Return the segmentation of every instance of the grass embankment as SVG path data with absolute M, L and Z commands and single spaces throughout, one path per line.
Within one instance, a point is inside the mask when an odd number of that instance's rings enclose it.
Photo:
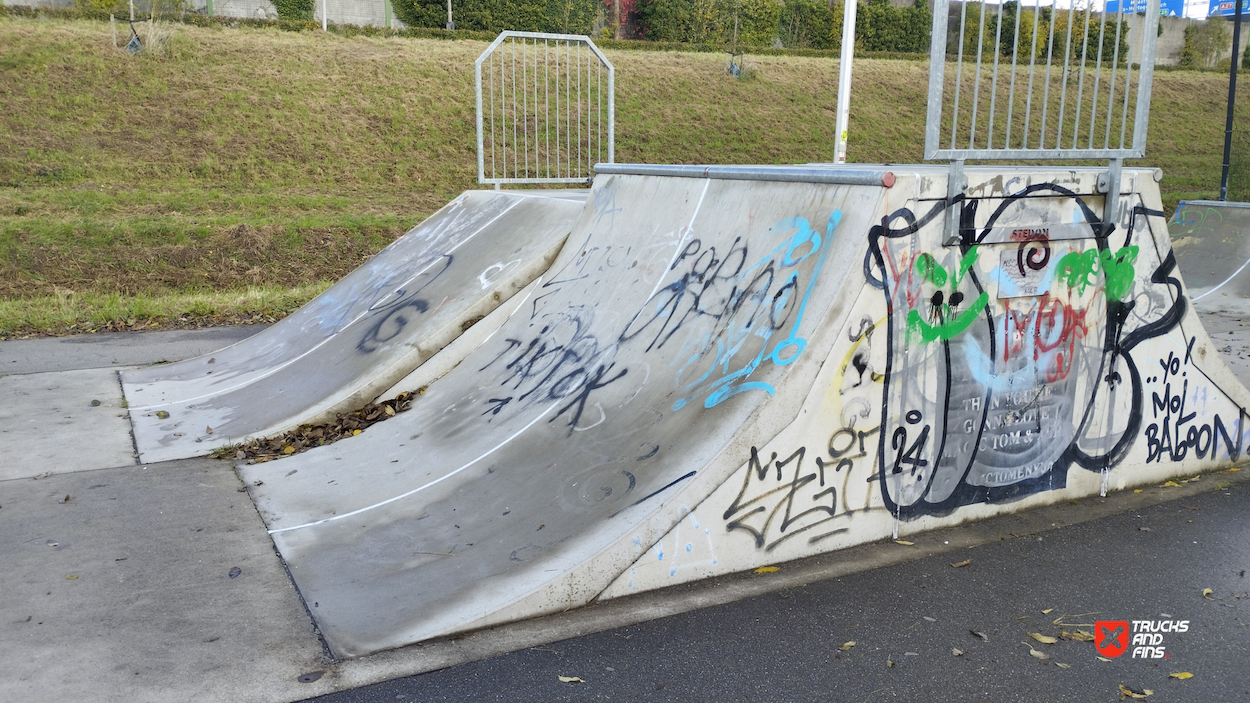
M 107 22 L 15 19 L 0 21 L 0 336 L 148 326 L 198 325 L 279 317 L 308 299 L 463 190 L 475 187 L 473 63 L 484 42 L 357 37 L 243 28 L 172 26 L 167 53 L 132 56 L 114 48 Z M 670 163 L 785 163 L 828 160 L 833 137 L 838 62 L 825 57 L 753 56 L 754 80 L 738 81 L 725 74 L 725 57 L 703 53 L 608 51 L 617 69 L 617 161 Z M 1169 72 L 1156 75 L 1147 164 L 1164 168 L 1164 203 L 1214 195 L 1218 188 L 1226 79 L 1216 73 Z M 858 162 L 915 162 L 921 160 L 928 66 L 923 62 L 861 59 L 856 65 L 849 157 Z

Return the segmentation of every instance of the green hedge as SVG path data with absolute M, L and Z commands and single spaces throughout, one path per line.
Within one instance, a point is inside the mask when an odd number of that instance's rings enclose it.
M 507 30 L 590 34 L 602 17 L 598 0 L 452 0 L 452 11 L 456 30 L 485 31 L 494 34 Z M 446 27 L 446 0 L 394 0 L 393 7 L 397 17 L 410 27 L 441 28 Z
M 833 7 L 825 0 L 776 0 L 639 0 L 637 6 L 640 32 L 646 40 L 729 46 L 734 43 L 734 26 L 737 19 L 737 45 L 755 48 L 775 46 L 801 49 L 838 50 L 841 44 L 843 5 L 837 0 L 833 0 Z M 919 0 L 917 6 L 900 8 L 891 6 L 888 0 L 871 0 L 857 9 L 856 34 L 856 51 L 922 53 L 928 49 L 932 16 L 925 0 Z

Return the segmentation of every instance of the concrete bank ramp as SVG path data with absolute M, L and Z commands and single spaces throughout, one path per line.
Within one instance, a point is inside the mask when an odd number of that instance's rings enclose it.
M 1125 171 L 1120 209 L 1104 228 L 1097 170 L 970 168 L 958 233 L 946 233 L 945 167 L 663 167 L 603 165 L 569 241 L 530 299 L 494 335 L 399 416 L 350 439 L 278 461 L 239 467 L 291 573 L 335 655 L 354 656 L 434 637 L 964 521 L 1229 466 L 1243 457 L 1248 394 L 1226 369 L 1187 301 L 1151 171 Z
M 1172 246 L 1176 253 L 1179 265 L 1189 287 L 1194 307 L 1201 311 L 1236 313 L 1243 317 L 1250 316 L 1250 210 L 1250 203 L 1207 201 L 1181 201 L 1169 225 Z
M 282 432 L 304 423 L 316 423 L 371 402 L 458 337 L 468 325 L 500 306 L 547 268 L 560 249 L 585 200 L 587 191 L 508 192 L 467 191 L 298 311 L 254 337 L 204 357 L 124 372 L 122 380 L 142 461 L 158 461 L 206 454 L 216 447 Z

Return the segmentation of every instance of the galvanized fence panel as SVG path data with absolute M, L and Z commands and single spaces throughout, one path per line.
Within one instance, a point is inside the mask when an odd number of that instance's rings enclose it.
M 475 62 L 477 117 L 478 181 L 484 184 L 584 183 L 592 178 L 594 163 L 614 163 L 614 67 L 587 36 L 507 31 L 501 34 Z
M 1123 3 L 1100 0 L 1037 0 L 1006 4 L 961 3 L 951 12 L 949 0 L 934 0 L 925 159 L 1110 159 L 1139 158 L 1144 156 L 1160 1 L 1150 0 L 1144 16 L 1124 12 Z M 1130 64 L 1130 41 L 1141 46 L 1141 66 Z

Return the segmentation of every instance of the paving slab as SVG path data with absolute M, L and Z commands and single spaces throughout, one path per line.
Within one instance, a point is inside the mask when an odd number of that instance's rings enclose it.
M 78 369 L 125 366 L 137 366 L 190 358 L 211 352 L 236 343 L 266 329 L 268 324 L 229 326 L 190 330 L 174 330 L 76 335 L 68 337 L 0 341 L 0 374 L 21 374 Z
M 228 463 L 197 459 L 144 467 L 139 466 L 55 475 L 46 478 L 0 481 L 0 637 L 0 701 L 22 701 L 284 701 L 333 689 L 327 680 L 302 685 L 297 677 L 324 669 L 321 643 L 251 502 Z
M 59 473 L 133 465 L 136 461 L 128 413 L 125 409 L 117 370 L 108 368 L 4 376 L 0 378 L 0 453 L 5 458 L 0 464 L 0 480 L 30 477 L 47 472 Z

